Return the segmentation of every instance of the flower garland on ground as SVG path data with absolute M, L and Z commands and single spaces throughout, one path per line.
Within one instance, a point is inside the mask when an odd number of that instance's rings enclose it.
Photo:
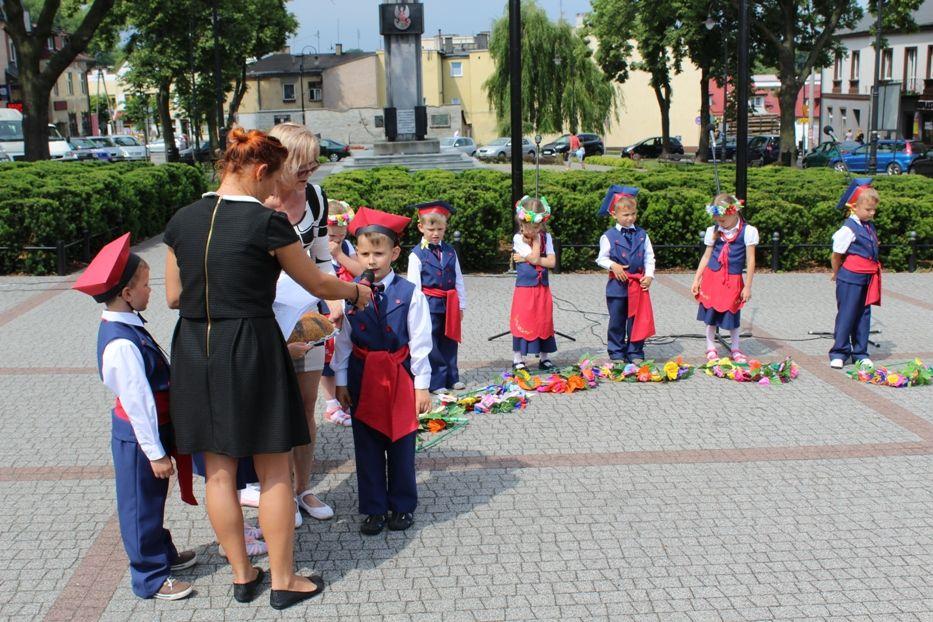
M 756 382 L 762 385 L 770 385 L 774 383 L 785 384 L 796 378 L 799 374 L 799 366 L 789 357 L 778 363 L 766 363 L 753 359 L 745 363 L 737 363 L 727 357 L 709 361 L 699 367 L 709 376 L 728 379 L 740 382 Z
M 584 356 L 577 364 L 563 368 L 552 374 L 532 374 L 526 369 L 503 373 L 505 380 L 514 382 L 521 388 L 527 391 L 570 394 L 577 391 L 593 389 L 602 381 L 627 382 L 670 382 L 688 378 L 694 372 L 694 367 L 685 362 L 681 357 L 668 361 L 661 366 L 650 360 L 637 364 L 614 364 L 607 362 L 600 363 Z
M 882 366 L 864 365 L 858 361 L 854 370 L 846 373 L 853 379 L 864 383 L 899 388 L 928 385 L 933 384 L 933 366 L 927 366 L 918 358 L 917 358 L 905 364 L 900 370 L 895 370 Z

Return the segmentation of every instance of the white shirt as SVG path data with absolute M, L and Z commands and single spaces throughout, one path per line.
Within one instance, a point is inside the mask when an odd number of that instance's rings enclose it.
M 421 271 L 422 263 L 416 253 L 412 252 L 409 256 L 408 261 L 408 265 L 406 278 L 415 285 L 417 289 L 421 290 Z M 466 309 L 466 293 L 464 279 L 459 262 L 459 258 L 455 256 L 455 288 L 457 292 L 459 300 L 459 306 L 461 310 Z M 443 252 L 441 252 L 441 261 L 443 261 Z M 424 240 L 422 240 L 423 245 L 428 243 Z
M 513 236 L 513 251 L 523 258 L 527 258 L 532 252 L 532 246 L 526 243 L 522 234 L 518 233 Z M 545 253 L 549 256 L 554 256 L 554 250 L 553 241 L 550 233 L 545 233 Z
M 596 262 L 599 266 L 607 270 L 611 269 L 611 265 L 613 261 L 610 256 L 611 245 L 607 235 L 603 234 L 600 239 L 599 246 L 599 253 Z M 644 272 L 645 276 L 653 278 L 655 270 L 655 257 L 650 239 L 646 234 L 644 249 L 645 250 L 644 261 Z M 616 223 L 615 228 L 621 232 L 623 227 Z
M 832 251 L 839 254 L 845 254 L 852 243 L 856 238 L 855 232 L 844 224 L 840 229 L 835 232 L 832 237 L 833 242 Z M 848 217 L 860 226 L 863 226 L 860 220 L 854 214 Z
M 429 355 L 433 348 L 432 335 L 432 327 L 427 299 L 420 289 L 416 288 L 413 293 L 407 316 L 407 325 L 409 336 L 408 344 L 415 389 L 426 389 L 430 388 L 431 370 Z M 347 368 L 353 345 L 351 340 L 352 326 L 351 322 L 345 321 L 341 330 L 335 339 L 335 348 L 331 363 L 337 386 L 347 386 Z M 394 271 L 391 271 L 378 283 L 388 287 L 396 277 Z
M 735 234 L 739 226 L 739 222 L 735 226 L 729 229 L 725 229 L 717 225 L 709 226 L 705 232 L 704 241 L 706 246 L 714 246 L 715 242 L 715 232 L 717 229 L 726 236 L 730 237 Z M 758 231 L 755 227 L 745 223 L 744 228 L 744 241 L 746 246 L 754 246 L 758 245 L 760 240 Z
M 145 370 L 144 360 L 138 347 L 128 339 L 114 339 L 107 344 L 102 355 L 101 372 L 104 384 L 119 398 L 122 406 L 128 417 L 138 443 L 143 452 L 150 461 L 158 460 L 166 455 L 159 436 L 156 403 Z M 103 320 L 142 327 L 143 323 L 137 314 L 129 312 L 117 312 L 105 310 L 101 313 Z

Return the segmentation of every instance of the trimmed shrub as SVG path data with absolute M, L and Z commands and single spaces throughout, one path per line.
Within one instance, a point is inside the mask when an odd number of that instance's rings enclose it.
M 612 171 L 540 171 L 540 193 L 548 198 L 554 215 L 548 226 L 562 248 L 562 267 L 567 270 L 594 269 L 599 237 L 613 222 L 596 214 L 608 186 L 613 183 L 639 186 L 639 224 L 646 228 L 656 249 L 658 267 L 694 269 L 700 258 L 700 235 L 712 222 L 704 208 L 717 189 L 711 166 L 658 166 L 646 171 L 634 168 L 635 163 L 623 158 L 593 157 L 587 161 L 614 166 Z M 459 173 L 440 171 L 407 172 L 401 166 L 331 175 L 323 183 L 329 197 L 411 216 L 409 205 L 442 198 L 458 208 L 449 225 L 447 239 L 453 241 L 455 231 L 461 231 L 461 264 L 465 270 L 476 271 L 502 269 L 508 261 L 508 250 L 513 230 L 513 213 L 510 197 L 510 179 L 507 174 L 489 169 L 476 169 Z M 847 182 L 845 175 L 829 169 L 795 169 L 779 167 L 765 167 L 749 170 L 749 200 L 744 215 L 760 232 L 759 265 L 770 265 L 771 236 L 777 231 L 782 243 L 779 268 L 789 270 L 828 264 L 832 234 L 845 218 L 834 207 Z M 916 231 L 918 244 L 933 244 L 933 180 L 917 176 L 880 176 L 874 183 L 882 198 L 876 221 L 883 246 L 882 259 L 886 269 L 902 270 L 907 267 L 909 231 Z M 734 165 L 719 168 L 722 191 L 733 191 Z M 407 229 L 402 245 L 412 246 L 420 239 L 416 226 Z M 527 194 L 534 194 L 534 175 L 526 173 L 523 187 Z M 918 252 L 925 262 L 930 260 L 929 249 Z
M 46 274 L 56 271 L 56 253 L 47 251 L 23 251 L 24 247 L 33 246 L 54 247 L 60 241 L 68 244 L 82 239 L 86 230 L 90 236 L 92 253 L 118 234 L 129 230 L 136 241 L 158 234 L 177 209 L 197 199 L 204 190 L 204 179 L 194 167 L 177 164 L 154 166 L 147 163 L 106 164 L 95 162 L 68 163 L 62 162 L 14 163 L 0 164 L 0 182 L 12 198 L 0 202 L 0 273 L 19 272 Z M 83 248 L 83 243 L 70 248 L 68 260 L 76 260 Z

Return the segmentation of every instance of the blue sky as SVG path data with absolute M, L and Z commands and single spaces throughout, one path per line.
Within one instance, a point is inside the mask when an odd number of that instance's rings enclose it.
M 359 46 L 368 52 L 381 47 L 382 38 L 378 34 L 378 0 L 291 0 L 287 5 L 299 20 L 299 32 L 288 42 L 294 52 L 298 52 L 304 45 L 318 46 L 318 31 L 320 35 L 320 53 L 331 52 L 339 34 L 345 50 Z M 507 0 L 424 0 L 425 10 L 425 34 L 435 34 L 439 28 L 446 34 L 471 34 L 490 29 L 493 21 L 503 15 L 507 7 Z M 553 19 L 558 19 L 562 7 L 565 18 L 572 23 L 577 13 L 587 11 L 590 6 L 589 0 L 537 0 L 538 5 L 546 9 Z

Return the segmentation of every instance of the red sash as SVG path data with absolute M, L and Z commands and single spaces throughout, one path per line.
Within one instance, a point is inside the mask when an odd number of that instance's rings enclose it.
M 456 289 L 444 290 L 440 289 L 423 287 L 422 290 L 426 296 L 446 299 L 445 330 L 445 336 L 460 343 L 462 339 L 461 331 L 462 319 L 459 303 L 459 297 Z
M 386 436 L 393 442 L 417 430 L 418 424 L 414 394 L 414 386 L 413 379 L 403 365 L 410 353 L 407 345 L 393 352 L 370 350 L 354 345 L 352 351 L 354 356 L 364 360 L 364 366 L 360 393 L 353 414 L 354 418 Z
M 630 340 L 634 342 L 641 341 L 655 334 L 655 328 L 652 305 L 649 292 L 641 288 L 640 279 L 644 273 L 640 272 L 637 273 L 628 273 L 628 317 L 634 318 Z M 609 272 L 609 279 L 616 278 L 613 272 Z
M 881 302 L 881 274 L 882 268 L 881 263 L 861 256 L 853 254 L 848 254 L 843 263 L 843 267 L 854 273 L 861 274 L 871 274 L 866 295 L 865 306 L 876 305 L 880 306 Z
M 339 264 L 335 271 L 338 279 L 346 282 L 350 282 L 354 281 L 354 277 L 350 271 L 345 267 Z
M 174 449 L 168 454 L 175 460 L 180 494 L 183 501 L 190 505 L 198 505 L 193 492 L 193 470 L 191 456 L 177 453 Z M 169 414 L 169 391 L 164 391 L 153 392 L 157 411 L 157 420 L 159 427 L 172 422 Z M 129 422 L 129 418 L 118 397 L 113 412 L 117 418 Z

